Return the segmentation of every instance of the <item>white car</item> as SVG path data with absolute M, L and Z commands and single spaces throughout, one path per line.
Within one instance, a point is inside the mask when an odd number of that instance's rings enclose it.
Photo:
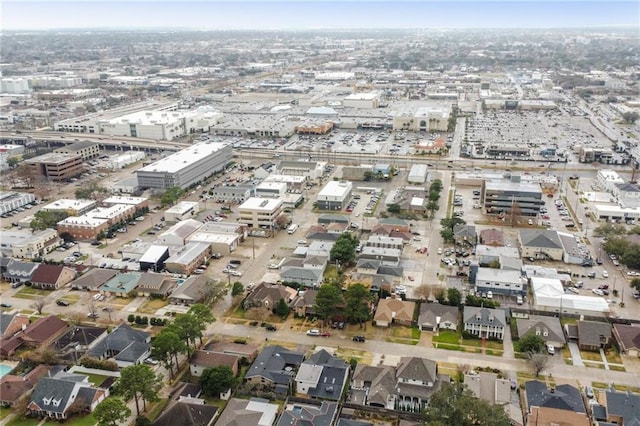
M 321 333 L 320 330 L 316 329 L 311 329 L 307 331 L 306 334 L 310 336 L 320 336 Z
M 437 254 L 440 255 L 441 255 L 443 251 L 442 248 L 438 248 L 437 250 Z
M 239 277 L 243 276 L 242 275 L 242 273 L 238 271 L 232 270 L 230 270 L 229 273 L 234 276 Z
M 602 277 L 604 278 L 608 278 L 609 276 L 608 271 L 604 270 L 602 273 Z
M 604 296 L 604 292 L 603 294 L 602 290 L 598 289 L 593 289 L 592 292 L 597 295 L 602 296 Z

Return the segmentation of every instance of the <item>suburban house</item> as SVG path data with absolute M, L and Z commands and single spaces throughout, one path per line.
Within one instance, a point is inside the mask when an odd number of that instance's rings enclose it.
M 378 366 L 371 366 L 363 364 L 358 364 L 352 377 L 350 403 L 385 408 L 390 410 L 411 411 L 421 411 L 425 406 L 431 394 L 438 389 L 439 379 L 437 371 L 437 365 L 435 361 L 414 357 L 403 357 L 396 367 L 382 365 Z
M 100 287 L 117 275 L 118 272 L 112 269 L 100 268 L 93 268 L 71 282 L 71 288 L 75 289 L 91 291 L 98 291 Z
M 486 401 L 492 405 L 504 405 L 511 403 L 511 380 L 498 378 L 498 375 L 494 373 L 480 372 L 473 371 L 464 375 L 464 383 L 475 396 Z
M 613 333 L 618 343 L 621 352 L 630 356 L 640 357 L 640 326 L 635 325 L 617 324 L 613 324 Z
M 39 319 L 25 328 L 17 337 L 20 339 L 25 346 L 43 348 L 41 347 L 46 347 L 54 341 L 58 337 L 67 330 L 68 324 L 56 316 L 51 315 L 40 319 Z
M 186 279 L 182 284 L 175 287 L 169 296 L 169 303 L 176 305 L 184 305 L 189 306 L 201 302 L 209 292 L 211 285 L 206 277 L 202 276 L 193 276 Z
M 379 301 L 374 317 L 375 326 L 388 327 L 393 323 L 406 326 L 410 326 L 413 322 L 416 304 L 415 302 L 405 301 L 398 297 L 388 297 Z
M 239 368 L 239 357 L 236 355 L 228 354 L 217 352 L 212 352 L 204 350 L 196 350 L 193 354 L 189 362 L 190 370 L 192 376 L 200 377 L 205 369 L 223 366 L 229 367 L 235 376 L 237 376 Z
M 541 407 L 552 408 L 571 411 L 579 413 L 586 413 L 586 409 L 580 392 L 576 387 L 566 384 L 558 385 L 551 388 L 547 388 L 546 384 L 537 380 L 532 380 L 525 383 L 525 392 L 526 412 L 530 414 L 534 407 Z
M 76 272 L 72 269 L 65 266 L 57 265 L 41 264 L 32 275 L 31 279 L 32 287 L 36 288 L 52 290 L 58 289 L 64 286 L 74 280 L 76 276 Z
M 271 284 L 263 282 L 257 285 L 251 293 L 249 293 L 243 302 L 243 308 L 248 309 L 254 307 L 263 307 L 271 310 L 275 308 L 281 299 L 284 299 L 288 305 L 297 296 L 297 291 L 290 287 L 285 286 L 281 284 Z
M 136 272 L 130 272 L 128 273 L 121 273 L 116 275 L 111 279 L 104 283 L 99 289 L 100 292 L 108 296 L 129 297 L 131 292 L 135 290 L 142 273 Z
M 339 401 L 346 385 L 349 372 L 349 364 L 345 363 L 342 359 L 334 356 L 322 349 L 312 355 L 300 365 L 295 380 L 297 393 L 305 395 L 312 398 L 325 399 L 335 401 Z
M 73 325 L 67 329 L 65 333 L 55 340 L 52 347 L 56 350 L 58 357 L 72 361 L 76 361 L 108 334 L 107 328 L 79 325 Z
M 129 324 L 122 323 L 110 333 L 96 343 L 95 346 L 88 351 L 89 356 L 101 359 L 107 359 L 112 358 L 118 365 L 121 368 L 142 363 L 149 355 L 151 350 L 151 337 L 149 333 L 132 328 Z
M 29 317 L 20 315 L 16 312 L 9 314 L 0 311 L 0 341 L 5 340 L 10 338 L 24 327 L 26 327 L 29 323 Z
M 177 283 L 172 277 L 167 275 L 148 272 L 142 274 L 139 279 L 136 289 L 138 295 L 149 297 L 150 296 L 156 296 L 164 298 L 169 295 Z
M 302 317 L 315 314 L 315 301 L 318 290 L 314 289 L 309 289 L 307 290 L 298 292 L 297 296 L 293 300 L 291 303 L 291 307 L 293 311 L 296 316 Z
M 195 397 L 181 397 L 176 400 L 174 399 L 169 402 L 164 410 L 152 424 L 154 426 L 212 426 L 218 412 L 218 407 L 211 405 L 207 405 L 203 399 Z
M 464 331 L 481 338 L 495 338 L 503 341 L 506 324 L 506 320 L 504 311 L 500 309 L 493 309 L 480 307 L 464 306 L 463 319 Z
M 578 345 L 581 350 L 592 351 L 598 351 L 601 349 L 599 348 L 606 349 L 610 347 L 612 335 L 612 327 L 609 323 L 592 321 L 583 321 L 579 320 L 576 325 L 577 329 Z
M 605 393 L 605 404 L 607 412 L 607 421 L 613 424 L 622 425 L 635 425 L 640 424 L 640 396 L 637 395 L 630 392 L 621 392 L 614 390 L 607 390 Z
M 286 283 L 297 283 L 307 287 L 316 288 L 322 283 L 325 266 L 325 264 L 318 268 L 304 267 L 288 267 L 283 269 L 280 275 L 281 280 Z
M 18 376 L 19 375 L 6 374 L 0 378 L 0 404 L 3 406 L 12 406 L 32 389 L 41 378 L 47 376 L 51 370 L 51 366 L 40 364 L 25 374 Z
M 277 404 L 271 404 L 268 400 L 253 397 L 248 400 L 242 399 L 232 398 L 228 401 L 224 410 L 217 419 L 216 426 L 269 426 L 273 425 L 278 415 L 279 407 Z
M 298 369 L 304 360 L 304 353 L 291 351 L 281 346 L 274 345 L 265 347 L 256 358 L 245 375 L 245 382 L 255 387 L 266 389 L 273 389 L 278 395 L 287 395 L 294 378 L 294 371 Z
M 206 345 L 204 349 L 205 351 L 220 353 L 234 355 L 248 362 L 253 362 L 257 356 L 259 346 L 254 344 L 246 343 L 243 344 L 223 341 L 218 341 L 216 342 L 212 342 Z
M 528 425 L 548 426 L 559 425 L 584 426 L 591 426 L 592 422 L 591 421 L 586 413 L 579 413 L 568 410 L 546 407 L 533 407 L 527 417 Z
M 288 426 L 295 425 L 316 426 L 333 425 L 337 419 L 339 405 L 335 402 L 322 401 L 319 405 L 315 405 L 311 401 L 308 403 L 285 404 L 285 408 L 275 426 Z
M 62 371 L 52 377 L 42 377 L 36 385 L 27 408 L 31 414 L 42 417 L 48 417 L 54 419 L 67 419 L 69 409 L 77 400 L 81 404 L 83 409 L 90 412 L 101 402 L 108 396 L 108 390 L 94 387 L 89 381 L 88 376 L 73 374 Z
M 420 306 L 420 311 L 418 319 L 418 325 L 422 331 L 435 331 L 444 329 L 456 331 L 458 327 L 459 319 L 459 312 L 458 307 L 454 306 L 443 305 L 438 303 L 422 303 Z
M 547 316 L 529 315 L 528 318 L 518 318 L 516 325 L 517 327 L 518 338 L 522 338 L 528 335 L 533 334 L 540 336 L 547 345 L 552 345 L 557 348 L 565 347 L 566 341 L 559 318 Z
M 27 262 L 19 260 L 14 259 L 10 259 L 6 267 L 6 271 L 4 271 L 2 275 L 4 279 L 12 283 L 25 282 L 30 281 L 32 276 L 36 270 L 41 264 L 33 262 Z
M 475 226 L 469 225 L 456 224 L 453 228 L 454 238 L 454 242 L 456 245 L 467 246 L 475 246 L 477 242 L 477 237 L 476 230 Z

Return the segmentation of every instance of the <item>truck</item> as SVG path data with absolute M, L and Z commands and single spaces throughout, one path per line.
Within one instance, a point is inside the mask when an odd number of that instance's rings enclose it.
M 288 228 L 287 230 L 288 234 L 292 234 L 296 232 L 299 226 L 298 224 L 291 224 Z

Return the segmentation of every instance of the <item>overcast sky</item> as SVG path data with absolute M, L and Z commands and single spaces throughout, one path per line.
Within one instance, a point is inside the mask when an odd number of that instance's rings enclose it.
M 309 0 L 287 1 L 260 0 L 256 1 L 175 0 L 133 1 L 112 0 L 92 1 L 2 0 L 0 25 L 3 30 L 29 29 L 98 28 L 154 28 L 243 29 L 392 28 L 553 28 L 608 26 L 640 26 L 640 2 L 636 0 L 610 1 L 566 1 L 546 0 L 534 1 L 504 0 L 500 1 L 462 0 L 367 1 L 363 0 L 347 1 L 319 1 Z

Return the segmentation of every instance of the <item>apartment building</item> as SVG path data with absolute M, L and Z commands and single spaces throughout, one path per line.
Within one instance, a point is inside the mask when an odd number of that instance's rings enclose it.
M 77 154 L 48 153 L 29 159 L 24 162 L 33 175 L 37 176 L 41 176 L 47 179 L 55 182 L 66 181 L 78 176 L 84 172 L 83 161 L 82 157 Z

